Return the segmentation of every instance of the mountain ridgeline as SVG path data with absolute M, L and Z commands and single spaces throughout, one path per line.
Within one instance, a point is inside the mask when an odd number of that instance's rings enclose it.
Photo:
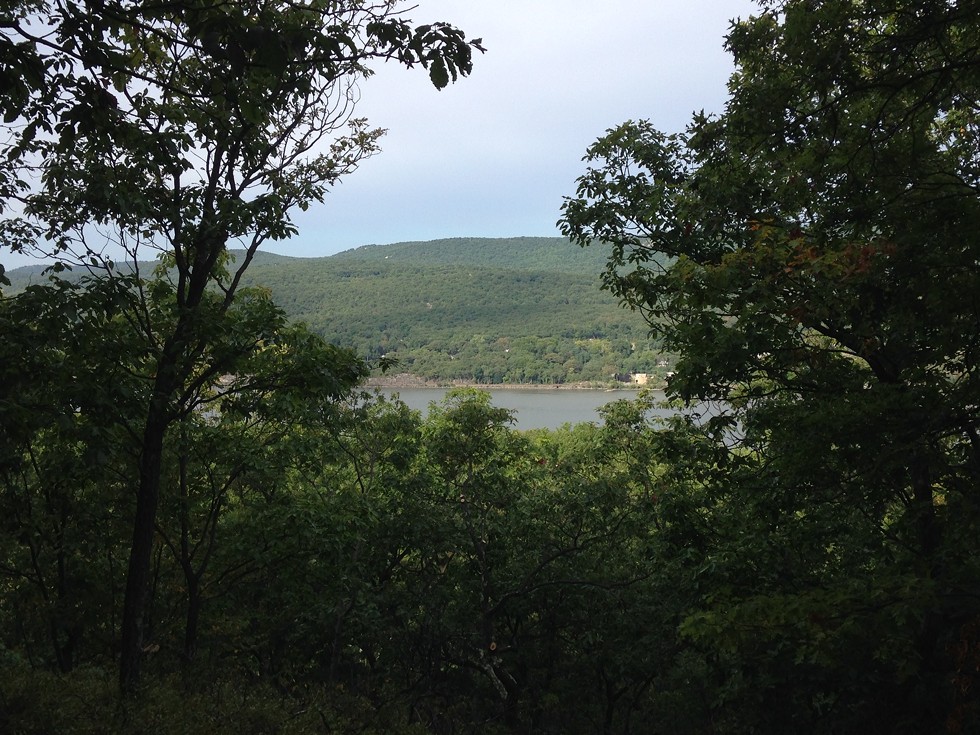
M 372 362 L 384 357 L 397 359 L 396 371 L 440 381 L 462 380 L 483 383 L 565 383 L 581 381 L 610 381 L 615 374 L 646 373 L 662 378 L 670 364 L 649 339 L 648 328 L 640 315 L 621 308 L 615 297 L 601 289 L 600 274 L 606 261 L 602 248 L 579 248 L 562 238 L 523 238 L 499 239 L 453 239 L 363 247 L 320 259 L 270 259 L 249 270 L 249 283 L 266 287 L 291 317 L 304 321 L 331 342 L 352 348 Z
M 441 382 L 460 381 L 495 384 L 606 382 L 631 373 L 647 373 L 653 383 L 663 379 L 672 362 L 648 337 L 648 327 L 640 315 L 623 308 L 614 296 L 600 288 L 606 253 L 600 246 L 581 249 L 563 238 L 463 238 L 366 246 L 322 258 L 296 258 L 261 252 L 247 272 L 245 285 L 265 287 L 290 318 L 303 321 L 332 343 L 351 348 L 374 364 L 384 357 L 398 361 L 393 371 Z M 9 275 L 15 288 L 39 277 L 37 267 L 12 270 Z

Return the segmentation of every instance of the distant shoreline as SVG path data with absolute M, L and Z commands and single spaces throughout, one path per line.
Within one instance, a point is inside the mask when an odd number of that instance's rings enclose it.
M 632 390 L 637 391 L 645 387 L 659 388 L 655 385 L 643 386 L 625 383 L 601 383 L 585 381 L 558 384 L 552 383 L 477 383 L 463 380 L 437 381 L 406 373 L 401 374 L 372 376 L 365 381 L 364 385 L 368 388 L 393 389 L 447 389 L 461 387 L 475 388 L 485 390 L 549 390 Z

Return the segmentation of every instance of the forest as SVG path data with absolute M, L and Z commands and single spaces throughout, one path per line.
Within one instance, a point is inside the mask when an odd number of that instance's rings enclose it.
M 331 344 L 311 317 L 292 318 L 261 277 L 263 245 L 296 232 L 293 219 L 376 151 L 380 133 L 347 113 L 370 60 L 390 59 L 441 88 L 466 81 L 484 46 L 448 23 L 415 25 L 391 2 L 255 3 L 8 2 L 0 35 L 4 155 L 0 159 L 3 248 L 59 256 L 48 277 L 19 290 L 0 273 L 0 731 L 15 733 L 602 733 L 898 733 L 980 733 L 980 5 L 970 0 L 760 0 L 756 14 L 732 24 L 725 45 L 737 65 L 721 115 L 696 114 L 684 133 L 664 133 L 645 120 L 623 122 L 593 142 L 558 216 L 565 247 L 597 259 L 599 284 L 673 361 L 666 395 L 676 406 L 703 407 L 654 420 L 651 393 L 604 407 L 601 422 L 521 432 L 484 391 L 459 387 L 426 416 L 362 387 L 372 368 L 359 345 Z M 380 272 L 372 248 L 345 253 L 347 273 Z M 412 243 L 385 261 L 413 274 Z M 125 269 L 104 257 L 106 240 L 126 252 Z
M 267 288 L 291 318 L 300 319 L 328 342 L 350 348 L 375 365 L 383 357 L 397 363 L 392 370 L 444 383 L 456 381 L 480 384 L 553 384 L 580 383 L 609 384 L 632 373 L 647 373 L 662 385 L 671 363 L 650 337 L 649 327 L 640 314 L 622 308 L 618 298 L 600 288 L 605 259 L 602 251 L 577 248 L 564 238 L 524 238 L 465 238 L 362 247 L 326 258 L 303 260 L 303 266 L 277 263 L 251 268 L 246 282 Z
M 634 373 L 647 373 L 655 384 L 662 385 L 673 362 L 651 340 L 648 325 L 639 314 L 622 308 L 617 297 L 600 288 L 605 259 L 602 251 L 574 248 L 566 238 L 464 238 L 363 247 L 324 258 L 295 258 L 257 252 L 241 283 L 266 289 L 291 320 L 303 322 L 331 344 L 351 349 L 377 369 L 382 360 L 393 364 L 391 371 L 445 384 L 455 381 L 473 384 L 612 384 Z M 9 271 L 10 294 L 47 279 L 40 265 Z M 60 277 L 79 279 L 85 271 L 70 271 Z M 144 262 L 139 267 L 152 270 L 154 263 Z

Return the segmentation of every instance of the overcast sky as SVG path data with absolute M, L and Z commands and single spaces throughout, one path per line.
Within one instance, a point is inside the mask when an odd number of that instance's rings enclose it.
M 573 193 L 585 149 L 607 129 L 629 119 L 648 119 L 668 133 L 682 130 L 695 110 L 721 112 L 733 63 L 721 46 L 731 18 L 748 16 L 756 6 L 748 0 L 420 0 L 408 15 L 415 23 L 447 21 L 464 30 L 469 38 L 482 38 L 487 53 L 476 56 L 472 75 L 441 91 L 434 90 L 422 69 L 407 71 L 390 63 L 361 85 L 362 98 L 355 114 L 389 131 L 381 142 L 383 150 L 332 191 L 325 202 L 296 217 L 301 235 L 267 249 L 294 256 L 320 256 L 363 245 L 453 237 L 554 236 L 562 197 Z M 24 263 L 3 252 L 0 261 L 10 268 Z
M 437 93 L 423 74 L 387 65 L 363 85 L 358 114 L 389 131 L 381 143 L 383 151 L 335 189 L 325 203 L 298 219 L 300 236 L 270 249 L 289 255 L 319 256 L 362 245 L 461 236 L 554 236 L 562 197 L 572 194 L 586 148 L 607 129 L 629 119 L 648 119 L 667 132 L 682 131 L 694 111 L 720 112 L 726 98 L 726 83 L 734 67 L 722 44 L 732 17 L 747 17 L 756 6 L 745 0 L 421 0 L 411 16 L 416 22 L 449 21 L 473 38 L 482 38 L 487 52 L 476 57 L 472 75 Z

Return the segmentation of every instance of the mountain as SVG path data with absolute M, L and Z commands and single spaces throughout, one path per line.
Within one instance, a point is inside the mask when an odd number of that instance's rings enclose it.
M 562 238 L 463 238 L 366 246 L 321 258 L 299 258 L 263 253 L 252 262 L 243 283 L 266 288 L 290 317 L 303 321 L 331 342 L 352 348 L 372 362 L 384 357 L 398 360 L 397 371 L 442 381 L 459 380 L 494 383 L 556 383 L 609 380 L 615 374 L 638 372 L 662 377 L 671 363 L 648 338 L 648 328 L 640 315 L 626 310 L 600 286 L 606 255 L 600 246 L 582 249 Z M 21 268 L 7 274 L 17 284 Z
M 333 256 L 336 260 L 374 261 L 384 260 L 393 263 L 409 263 L 429 265 L 471 265 L 510 270 L 545 271 L 594 275 L 603 271 L 606 259 L 602 248 L 579 248 L 563 238 L 518 237 L 514 238 L 456 238 L 417 242 L 406 242 L 389 245 L 370 245 L 346 251 Z

